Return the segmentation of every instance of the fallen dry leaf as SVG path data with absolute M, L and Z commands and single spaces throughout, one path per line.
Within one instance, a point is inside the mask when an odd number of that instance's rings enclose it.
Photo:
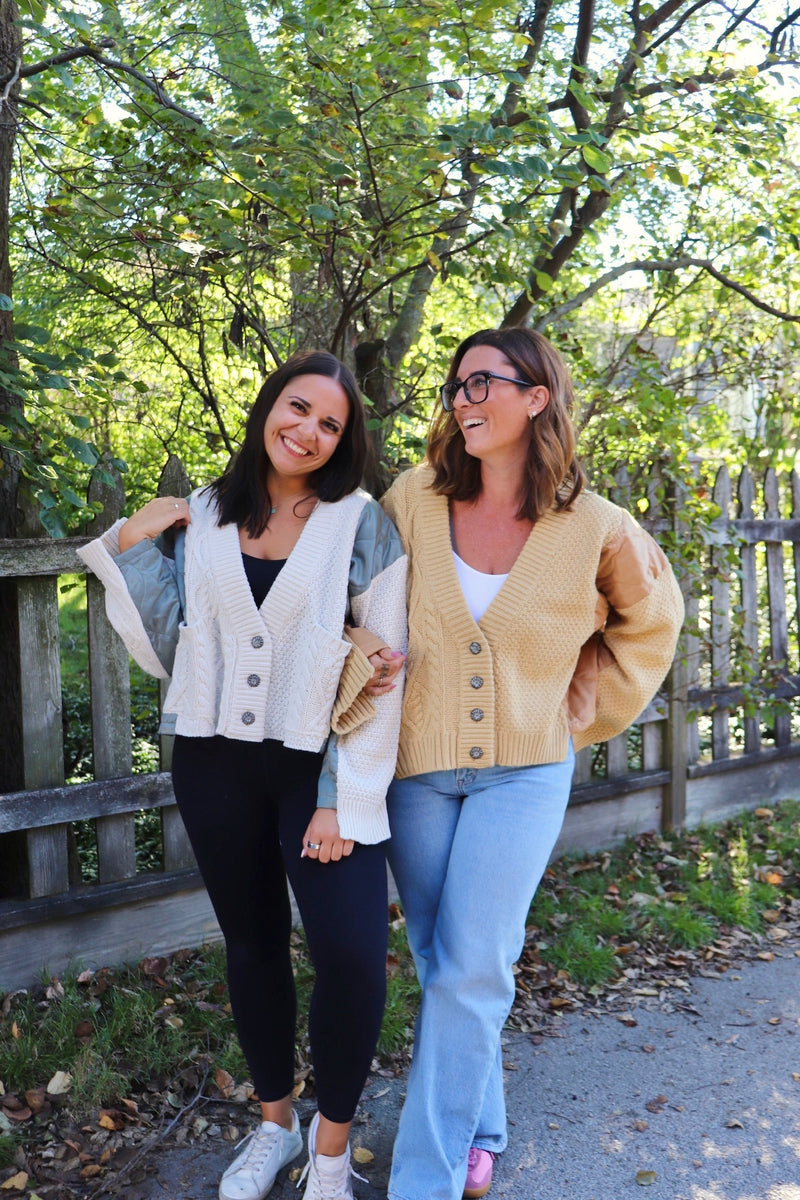
M 215 1074 L 215 1082 L 218 1090 L 224 1098 L 228 1099 L 235 1085 L 233 1077 L 226 1071 L 219 1067 Z
M 742 1122 L 736 1118 L 730 1118 L 726 1123 L 726 1127 L 731 1128 L 744 1128 Z
M 67 1072 L 61 1071 L 57 1071 L 53 1076 L 47 1085 L 47 1093 L 51 1095 L 61 1095 L 66 1093 L 70 1090 L 73 1080 L 71 1075 Z
M 44 1086 L 31 1089 L 24 1092 L 26 1104 L 34 1114 L 38 1114 L 47 1103 L 46 1090 Z
M 643 1186 L 647 1186 L 656 1182 L 657 1176 L 657 1172 L 650 1170 L 639 1170 L 636 1174 L 636 1183 Z
M 20 1191 L 24 1190 L 27 1185 L 29 1175 L 23 1171 L 19 1171 L 13 1176 L 3 1182 L 0 1186 L 3 1190 L 16 1190 Z
M 360 1164 L 365 1164 L 374 1161 L 374 1154 L 369 1150 L 363 1147 L 357 1147 L 352 1150 L 352 1158 Z

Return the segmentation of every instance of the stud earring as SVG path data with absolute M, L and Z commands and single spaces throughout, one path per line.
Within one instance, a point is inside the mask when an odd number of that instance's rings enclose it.
M 536 410 L 530 410 L 528 414 L 528 418 L 530 422 L 533 420 L 537 414 Z

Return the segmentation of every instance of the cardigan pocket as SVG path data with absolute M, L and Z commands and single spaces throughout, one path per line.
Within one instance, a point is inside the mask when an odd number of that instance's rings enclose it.
M 165 711 L 190 718 L 193 722 L 216 723 L 220 670 L 214 654 L 199 654 L 196 629 L 181 623 L 172 679 L 164 705 Z
M 290 689 L 286 718 L 286 734 L 294 745 L 299 740 L 305 747 L 318 749 L 324 744 L 330 731 L 331 715 L 345 661 L 351 649 L 351 643 L 337 636 L 315 623 L 305 641 L 305 651 L 294 672 Z

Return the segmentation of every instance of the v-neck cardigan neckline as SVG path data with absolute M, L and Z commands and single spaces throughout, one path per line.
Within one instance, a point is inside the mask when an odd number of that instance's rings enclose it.
M 319 565 L 332 538 L 342 535 L 344 510 L 352 508 L 355 520 L 369 498 L 364 492 L 356 492 L 335 503 L 320 501 L 306 524 L 260 608 L 256 607 L 246 576 L 236 524 L 220 526 L 212 523 L 208 531 L 211 569 L 219 592 L 219 600 L 235 629 L 244 635 L 251 631 L 254 621 L 260 618 L 272 635 L 280 635 L 294 616 L 297 600 L 315 579 Z
M 530 578 L 546 571 L 553 556 L 564 544 L 564 517 L 569 515 L 550 510 L 536 522 L 504 582 L 479 622 L 475 622 L 468 608 L 455 567 L 450 529 L 448 499 L 426 486 L 420 489 L 420 515 L 426 527 L 432 531 L 429 542 L 415 549 L 424 555 L 425 571 L 438 611 L 459 644 L 468 644 L 479 631 L 495 646 L 514 628 L 515 619 L 521 608 L 530 601 Z

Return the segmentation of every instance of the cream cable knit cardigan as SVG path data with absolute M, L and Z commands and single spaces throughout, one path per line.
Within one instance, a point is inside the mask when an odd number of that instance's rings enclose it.
M 683 618 L 682 595 L 663 552 L 624 510 L 596 495 L 583 491 L 570 512 L 550 512 L 537 522 L 501 590 L 477 625 L 470 615 L 456 574 L 450 538 L 448 500 L 430 490 L 433 472 L 426 464 L 401 475 L 381 501 L 399 531 L 409 557 L 409 648 L 397 777 L 450 768 L 533 764 L 564 760 L 571 735 L 576 749 L 612 737 L 630 725 L 651 700 L 669 668 Z
M 206 491 L 191 496 L 191 521 L 186 533 L 185 585 L 186 607 L 164 712 L 175 715 L 175 733 L 198 737 L 223 736 L 243 741 L 279 740 L 288 747 L 318 752 L 326 745 L 336 705 L 338 738 L 337 805 L 341 836 L 372 843 L 389 837 L 384 800 L 394 768 L 402 689 L 398 688 L 374 705 L 358 694 L 372 670 L 343 632 L 349 601 L 354 621 L 367 623 L 392 646 L 405 646 L 405 555 L 396 556 L 356 597 L 347 594 L 353 544 L 362 513 L 371 498 L 361 490 L 336 503 L 319 503 L 260 609 L 256 608 L 244 571 L 236 526 L 216 524 L 216 507 Z M 134 658 L 148 672 L 162 678 L 168 674 L 152 648 L 147 631 L 115 560 L 119 553 L 119 523 L 80 551 L 80 556 L 105 585 L 107 614 Z

